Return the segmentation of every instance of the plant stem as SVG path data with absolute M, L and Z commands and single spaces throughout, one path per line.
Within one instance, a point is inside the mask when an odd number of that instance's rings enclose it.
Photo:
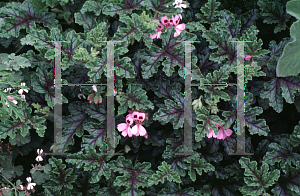
M 22 45 L 15 53 L 16 54 L 26 45 Z
M 17 193 L 16 190 L 17 192 L 15 185 L 11 183 L 8 179 L 1 174 L 0 174 L 6 181 L 12 185 L 14 190 L 15 190 L 15 195 L 17 195 Z
M 134 165 L 134 168 L 137 162 L 138 158 L 138 157 L 140 153 L 140 151 L 137 155 Z
M 125 150 L 123 149 L 122 149 L 117 152 L 116 153 L 116 154 L 121 152 Z

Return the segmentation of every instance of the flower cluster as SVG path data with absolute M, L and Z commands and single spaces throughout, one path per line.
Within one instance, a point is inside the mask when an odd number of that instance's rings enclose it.
M 39 162 L 39 161 L 43 161 L 43 160 L 42 156 L 46 153 L 43 152 L 43 149 L 37 149 L 38 156 L 36 157 L 36 161 Z
M 219 125 L 218 123 L 213 122 L 213 124 L 214 124 L 218 127 L 220 128 L 218 134 L 219 135 L 215 135 L 214 131 L 210 128 L 209 127 L 210 133 L 206 135 L 208 136 L 206 137 L 211 138 L 211 137 L 224 140 L 225 138 L 230 136 L 233 132 L 231 129 L 226 129 L 226 131 L 223 127 L 223 125 Z
M 166 26 L 165 33 L 169 27 L 174 26 L 174 27 L 176 31 L 174 34 L 174 38 L 175 37 L 179 36 L 181 32 L 185 29 L 185 23 L 179 24 L 179 17 L 177 14 L 174 18 L 172 15 L 172 19 L 169 19 L 165 16 L 161 18 L 161 23 L 163 24 L 159 24 L 156 30 L 157 33 L 153 35 L 151 34 L 150 33 L 150 38 L 152 39 L 156 38 L 160 39 L 160 36 L 165 25 L 165 28 Z M 157 20 L 156 18 L 155 20 Z
M 173 6 L 175 6 L 175 8 L 180 8 L 182 10 L 182 8 L 186 8 L 189 6 L 186 6 L 190 4 L 188 2 L 184 2 L 181 0 L 175 0 L 175 3 L 174 1 Z M 179 19 L 182 19 L 182 15 L 181 14 L 177 15 L 181 18 Z M 180 12 L 182 13 L 182 11 Z
M 148 136 L 145 128 L 141 125 L 146 118 L 147 120 L 147 113 L 140 112 L 136 111 L 131 111 L 126 117 L 126 123 L 121 123 L 117 125 L 117 128 L 119 132 L 122 132 L 122 136 L 126 137 L 127 135 L 130 137 L 134 136 L 132 135 L 139 136 L 144 136 L 147 140 Z M 131 129 L 131 124 L 132 126 L 134 121 L 135 123 L 135 124 Z
M 20 97 L 25 99 L 25 95 L 23 94 L 24 90 L 27 94 L 28 92 L 28 90 L 26 89 L 20 89 L 19 88 L 18 93 L 22 96 Z M 18 102 L 19 101 L 15 100 L 15 98 L 10 96 L 7 96 L 8 99 L 16 105 Z M 12 88 L 8 88 L 4 90 L 4 92 L 11 91 L 12 89 Z M 25 83 L 21 83 L 21 86 L 25 86 L 27 84 Z M 9 105 L 7 101 L 6 102 L 5 104 L 8 106 L 6 107 L 9 107 Z M 13 88 L 15 89 L 17 88 L 15 87 Z
M 87 99 L 87 100 L 91 100 L 90 103 L 94 102 L 95 104 L 100 103 L 102 103 L 102 97 L 100 93 L 95 93 L 97 92 L 97 88 L 96 85 L 93 85 L 92 87 L 94 91 L 94 92 L 89 95 Z
M 35 185 L 36 187 L 36 183 L 32 183 L 31 180 L 32 180 L 31 177 L 27 177 L 26 179 L 28 183 L 27 182 L 27 186 L 19 185 L 17 188 L 21 190 L 25 190 L 25 195 L 29 195 L 31 194 L 27 191 L 30 190 L 31 190 L 33 194 L 35 192 L 34 187 Z

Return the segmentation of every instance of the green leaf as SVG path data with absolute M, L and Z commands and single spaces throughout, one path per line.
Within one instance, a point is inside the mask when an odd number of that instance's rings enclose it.
M 101 176 L 105 176 L 107 180 L 110 176 L 110 169 L 106 163 L 105 162 L 109 160 L 112 156 L 97 154 L 96 149 L 88 145 L 85 149 L 85 153 L 82 152 L 84 151 L 81 151 L 77 153 L 68 155 L 66 161 L 67 162 L 77 166 L 77 168 L 83 168 L 85 172 L 86 171 L 91 171 L 92 174 L 89 181 L 91 183 L 96 183 L 100 180 Z M 101 151 L 101 153 L 105 153 L 105 149 L 103 148 L 103 144 Z
M 284 163 L 284 166 L 281 168 L 285 175 L 282 175 L 280 182 L 276 183 L 276 187 L 271 190 L 274 195 L 280 195 L 284 194 L 285 195 L 289 195 L 296 196 L 300 194 L 300 183 L 299 179 L 300 169 L 299 167 L 300 163 L 298 160 L 296 163 L 296 168 L 292 166 L 288 163 Z
M 284 6 L 278 1 L 271 1 L 271 2 L 268 0 L 259 0 L 257 3 L 261 11 L 261 13 L 260 13 L 264 20 L 263 21 L 264 23 L 271 24 L 275 23 L 279 24 L 275 27 L 274 32 L 275 34 L 281 31 L 286 29 L 286 22 L 288 22 L 291 17 L 291 16 L 284 12 Z
M 300 0 L 290 0 L 292 1 L 288 1 L 286 5 L 286 12 L 293 16 L 297 19 L 299 20 L 300 18 L 300 11 L 299 13 L 300 7 Z
M 21 69 L 19 68 L 31 67 L 31 64 L 29 60 L 23 57 L 19 56 L 15 56 L 15 53 L 8 54 L 2 53 L 1 52 L 0 57 L 2 57 L 3 58 L 0 63 L 1 67 L 0 70 L 4 70 L 2 69 L 9 70 L 14 70 L 18 71 Z
M 191 164 L 188 172 L 188 174 L 194 183 L 196 180 L 196 171 L 200 177 L 201 176 L 203 171 L 207 173 L 209 171 L 215 171 L 215 167 L 209 163 L 204 163 L 207 162 L 198 155 L 197 156 L 193 156 L 188 158 L 186 162 Z
M 285 98 L 286 102 L 291 104 L 294 103 L 295 95 L 296 92 L 300 92 L 300 77 L 298 76 L 292 76 L 288 77 L 271 79 L 270 81 L 264 83 L 264 88 L 261 92 L 260 94 L 261 98 L 268 98 L 269 100 L 269 105 L 274 108 L 274 110 L 278 113 L 280 113 L 283 109 L 283 97 Z
M 33 182 L 37 184 L 37 185 L 41 185 L 47 181 L 48 179 L 49 181 L 49 172 L 51 171 L 51 167 L 50 164 L 46 164 L 48 165 L 45 165 L 45 168 L 43 172 L 39 171 L 40 170 L 35 170 L 35 172 L 32 168 L 30 171 L 30 172 L 32 175 Z M 40 163 L 38 166 L 41 167 Z
M 154 108 L 154 107 L 153 103 L 148 100 L 147 99 L 146 91 L 142 89 L 142 85 L 140 84 L 129 84 L 126 93 L 121 97 L 119 101 L 120 105 L 118 108 L 118 115 L 126 113 L 128 108 L 132 108 L 134 105 L 137 110 L 138 110 L 142 108 L 145 109 L 149 108 L 153 110 Z
M 209 111 L 204 107 L 200 108 L 202 109 L 196 109 L 195 111 L 197 116 L 197 120 L 200 121 L 202 121 L 202 124 L 197 124 L 196 126 L 197 130 L 195 133 L 195 138 L 197 142 L 201 141 L 205 136 L 206 138 L 206 134 L 210 133 L 209 128 L 210 128 L 214 129 L 215 125 L 211 122 L 215 122 L 219 124 L 219 125 L 223 125 L 224 124 L 222 120 L 216 115 L 210 115 Z
M 239 189 L 243 195 L 247 195 L 256 196 L 266 191 L 267 188 L 271 186 L 276 182 L 273 181 L 277 181 L 280 176 L 280 172 L 278 169 L 272 170 L 274 171 L 269 171 L 269 167 L 267 163 L 263 163 L 260 170 L 257 169 L 257 162 L 255 161 L 251 161 L 251 163 L 249 158 L 241 157 L 239 161 L 240 164 L 242 168 L 246 168 L 245 169 L 244 175 L 247 177 L 244 177 L 245 185 Z
M 180 177 L 177 172 L 172 172 L 171 169 L 172 166 L 167 164 L 165 161 L 163 161 L 161 166 L 158 166 L 158 171 L 156 171 L 156 173 L 152 175 L 148 182 L 149 186 L 156 185 L 160 182 L 163 183 L 164 183 L 166 177 L 170 182 L 180 183 L 182 182 L 180 178 Z
M 195 16 L 199 19 L 201 23 L 208 23 L 210 24 L 217 21 L 219 16 L 220 16 L 220 12 L 218 11 L 217 10 L 221 3 L 216 1 L 217 0 L 207 0 L 209 1 L 205 4 L 206 5 L 201 7 L 201 10 L 203 14 L 198 13 L 197 12 Z
M 300 125 L 296 125 L 293 132 L 290 136 L 289 143 L 294 147 L 298 146 L 300 143 Z
M 213 74 L 209 73 L 207 74 L 205 79 L 203 79 L 203 83 L 206 84 L 213 84 L 211 85 L 199 85 L 198 88 L 205 91 L 207 93 L 214 97 L 214 100 L 219 100 L 220 98 L 224 100 L 225 101 L 229 101 L 230 99 L 229 95 L 226 92 L 222 91 L 222 90 L 226 88 L 226 86 L 220 85 L 212 85 L 215 84 L 219 84 L 224 83 L 226 82 L 222 82 L 227 80 L 229 76 L 228 66 L 224 65 L 218 70 L 214 70 Z
M 300 156 L 298 153 L 294 153 L 292 152 L 293 148 L 291 146 L 288 142 L 288 139 L 284 138 L 282 140 L 281 138 L 280 144 L 274 143 L 269 144 L 269 149 L 273 150 L 271 152 L 267 152 L 265 156 L 263 158 L 263 163 L 266 163 L 270 165 L 275 165 L 276 162 L 281 163 L 280 166 L 282 167 L 285 162 L 289 163 L 291 165 L 292 162 L 295 166 L 297 160 L 300 160 Z
M 291 27 L 290 30 L 290 34 L 293 39 L 293 41 L 288 43 L 285 47 L 282 55 L 278 61 L 278 63 L 276 69 L 276 73 L 277 77 L 296 76 L 300 73 L 300 20 L 294 22 Z
M 97 26 L 87 33 L 87 41 L 91 43 L 94 47 L 102 47 L 100 46 L 105 45 L 108 44 L 103 41 L 107 41 L 107 38 L 109 25 L 107 25 L 107 27 L 105 22 L 102 22 L 97 25 Z
M 10 136 L 9 141 L 9 143 L 14 146 L 14 145 L 23 146 L 23 145 L 28 143 L 31 141 L 31 137 L 30 134 L 29 134 L 24 137 L 19 133 L 21 131 L 16 131 L 18 132 L 16 136 L 17 137 L 11 138 Z
M 84 14 L 87 12 L 94 12 L 96 16 L 99 16 L 100 15 L 103 8 L 103 3 L 101 2 L 89 1 L 85 1 L 80 11 L 83 15 Z
M 10 37 L 20 37 L 20 29 L 26 29 L 27 32 L 38 29 L 36 23 L 42 23 L 46 27 L 50 29 L 59 26 L 58 22 L 55 18 L 57 14 L 46 12 L 49 10 L 42 12 L 38 10 L 38 9 L 32 1 L 24 1 L 24 5 L 14 2 L 8 3 L 4 6 L 0 8 L 0 12 L 8 17 L 3 18 L 5 19 L 0 21 L 0 38 L 1 37 L 9 38 Z M 55 1 L 63 2 L 59 0 Z M 51 1 L 53 0 L 46 0 Z M 63 0 L 66 1 L 68 0 Z
M 42 0 L 42 2 L 45 2 L 47 6 L 51 6 L 49 7 L 53 8 L 58 5 L 64 6 L 64 5 L 68 3 L 69 0 Z
M 73 189 L 73 187 L 72 183 L 75 183 L 75 181 L 77 178 L 77 174 L 74 174 L 74 170 L 75 169 L 71 168 L 66 169 L 66 165 L 64 164 L 62 164 L 62 159 L 57 159 L 53 157 L 52 157 L 48 159 L 49 163 L 52 167 L 51 173 L 50 171 L 49 174 L 49 181 L 48 181 L 42 185 L 43 187 L 44 188 L 61 191 L 63 187 L 64 187 L 71 190 Z
M 126 24 L 127 28 L 121 27 L 119 27 L 117 31 L 114 35 L 113 40 L 124 41 L 126 41 L 126 45 L 131 42 L 131 38 L 132 39 L 139 41 L 143 39 L 145 43 L 145 45 L 149 48 L 153 47 L 151 46 L 153 41 L 152 40 L 149 36 L 151 34 L 155 34 L 156 32 L 156 26 L 154 29 L 154 25 L 150 25 L 146 23 L 142 20 L 145 20 L 145 15 L 139 16 L 137 14 L 133 13 L 130 18 L 129 16 L 125 15 L 121 15 L 120 17 L 120 21 L 125 24 Z M 120 43 L 116 43 L 117 47 Z

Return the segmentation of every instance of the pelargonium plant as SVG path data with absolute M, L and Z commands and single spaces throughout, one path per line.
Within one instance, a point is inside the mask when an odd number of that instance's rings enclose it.
M 250 1 L 226 0 L 187 0 L 126 0 L 122 1 L 112 0 L 31 0 L 15 1 L 0 2 L 0 195 L 53 195 L 58 196 L 89 195 L 93 196 L 106 195 L 112 196 L 201 195 L 300 195 L 300 154 L 300 105 L 299 0 L 279 1 L 260 0 Z

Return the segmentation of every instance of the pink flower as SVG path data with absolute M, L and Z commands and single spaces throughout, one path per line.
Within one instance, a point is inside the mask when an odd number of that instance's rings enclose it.
M 18 102 L 16 100 L 15 101 L 13 97 L 9 96 L 6 97 L 16 105 Z M 6 104 L 8 108 L 9 106 L 9 105 L 6 101 L 5 105 Z
M 217 137 L 214 132 L 211 128 L 209 128 L 210 132 L 211 133 L 207 134 L 208 139 L 209 138 L 214 137 L 212 138 L 217 138 Z
M 162 32 L 163 26 L 164 25 L 160 24 L 157 26 L 157 30 L 156 31 L 157 33 L 153 35 L 151 34 L 150 33 L 150 38 L 153 39 L 155 38 L 160 39 L 160 36 Z M 157 20 L 156 18 L 155 20 Z
M 174 34 L 174 38 L 175 37 L 179 36 L 181 32 L 185 29 L 185 25 L 184 23 L 180 24 L 179 23 L 179 16 L 177 15 L 174 16 L 176 17 L 172 17 L 174 26 L 176 31 Z
M 127 135 L 127 133 L 129 137 L 132 137 L 132 131 L 130 127 L 130 125 L 134 124 L 133 123 L 133 119 L 131 115 L 132 114 L 128 114 L 126 117 L 126 123 L 124 123 L 118 124 L 117 128 L 119 132 L 122 132 L 122 134 L 125 138 Z
M 21 4 L 24 5 L 24 2 Z
M 132 117 L 135 122 L 140 124 L 141 123 L 144 121 L 145 117 L 145 113 L 141 113 L 136 111 L 132 113 Z
M 167 19 L 167 17 L 165 16 L 161 18 L 161 21 L 164 26 L 166 26 L 166 28 L 171 27 L 173 24 L 173 19 Z
M 135 124 L 137 125 L 133 126 L 131 131 L 133 135 L 134 134 L 136 136 L 143 136 L 147 133 L 145 128 L 141 125 L 139 124 Z
M 72 2 L 72 5 L 74 5 L 74 2 Z
M 252 57 L 252 56 L 248 56 L 243 58 L 246 60 L 250 60 Z
M 122 123 L 117 126 L 117 129 L 121 132 L 124 137 L 128 135 L 130 137 L 132 137 L 132 135 L 139 136 L 144 136 L 147 140 L 148 136 L 146 129 L 140 124 L 146 119 L 148 119 L 147 114 L 148 113 L 140 112 L 132 110 L 126 117 L 126 123 Z M 133 123 L 134 121 L 135 123 L 135 124 L 131 129 L 130 127 Z
M 227 137 L 229 137 L 232 133 L 233 131 L 230 129 L 226 129 L 226 131 L 223 127 L 223 125 L 221 126 L 217 123 L 213 122 L 216 126 L 220 128 L 218 134 L 216 138 L 219 139 L 223 139 L 223 140 Z

